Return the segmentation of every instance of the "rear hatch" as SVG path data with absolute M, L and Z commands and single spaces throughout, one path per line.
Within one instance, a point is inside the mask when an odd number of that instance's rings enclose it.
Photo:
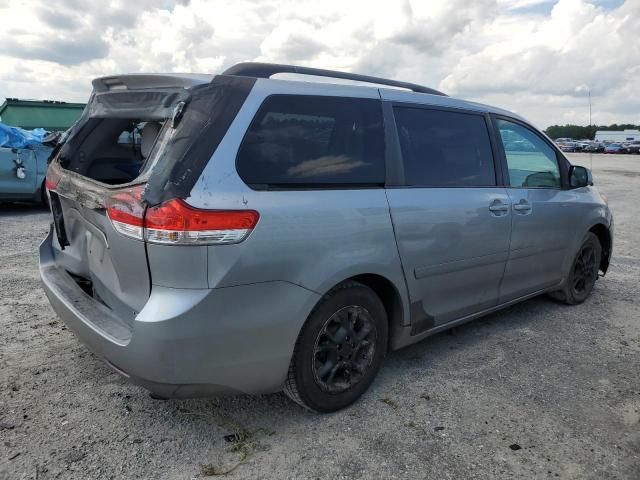
M 200 268 L 206 269 L 196 249 L 198 245 L 206 254 L 206 245 L 241 242 L 258 220 L 256 212 L 240 212 L 204 211 L 191 208 L 183 200 L 188 198 L 194 185 L 248 96 L 255 82 L 255 78 L 226 76 L 158 75 L 127 75 L 94 79 L 94 91 L 80 119 L 64 136 L 64 143 L 54 150 L 46 181 L 56 234 L 52 245 L 56 266 L 66 271 L 86 293 L 112 310 L 117 316 L 130 325 L 150 297 L 152 284 L 185 288 L 185 284 L 170 267 L 170 257 L 180 265 L 183 258 L 198 259 Z M 208 287 L 206 282 L 196 288 Z
M 65 143 L 56 152 L 47 176 L 47 183 L 56 234 L 53 243 L 53 252 L 57 266 L 66 270 L 88 294 L 111 309 L 120 318 L 130 324 L 150 296 L 151 282 L 144 240 L 119 233 L 107 213 L 107 207 L 120 204 L 120 208 L 143 209 L 141 198 L 151 172 L 151 148 L 164 124 L 174 120 L 190 98 L 190 87 L 211 81 L 210 76 L 153 75 L 130 75 L 101 78 L 93 81 L 94 90 L 89 102 L 80 119 L 66 135 Z M 132 210 L 130 214 L 141 214 Z

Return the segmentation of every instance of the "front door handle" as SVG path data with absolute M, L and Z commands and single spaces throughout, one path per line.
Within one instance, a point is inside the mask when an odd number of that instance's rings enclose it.
M 514 211 L 522 214 L 526 214 L 530 212 L 531 212 L 532 208 L 530 203 L 526 200 L 522 198 L 519 202 L 513 205 L 513 209 Z

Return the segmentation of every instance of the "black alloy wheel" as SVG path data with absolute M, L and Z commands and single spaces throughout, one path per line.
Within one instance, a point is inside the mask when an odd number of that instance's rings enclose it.
M 388 339 L 388 323 L 386 309 L 375 292 L 363 284 L 353 281 L 346 281 L 335 287 L 322 298 L 309 315 L 297 339 L 283 391 L 293 400 L 307 409 L 318 412 L 332 412 L 350 405 L 364 393 L 373 381 L 386 355 Z
M 581 303 L 585 301 L 591 293 L 595 285 L 598 275 L 602 253 L 602 248 L 598 238 L 593 232 L 588 232 L 583 241 L 573 262 L 562 289 L 549 293 L 551 297 L 566 304 L 573 305 Z
M 339 310 L 327 320 L 318 335 L 313 353 L 312 368 L 315 381 L 323 391 L 335 393 L 347 390 L 361 381 L 364 374 L 370 366 L 375 353 L 377 330 L 369 312 L 361 306 L 352 305 Z
M 597 277 L 597 273 L 596 254 L 594 246 L 588 243 L 583 245 L 577 257 L 573 268 L 572 283 L 572 287 L 575 294 L 582 295 L 586 290 L 591 288 Z

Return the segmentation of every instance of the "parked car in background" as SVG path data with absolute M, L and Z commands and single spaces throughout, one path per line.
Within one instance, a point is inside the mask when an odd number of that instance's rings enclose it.
M 620 144 L 615 143 L 611 143 L 604 146 L 604 153 L 615 154 L 619 154 L 626 153 L 626 151 L 622 145 Z
M 51 305 L 73 332 L 112 368 L 161 397 L 209 396 L 227 392 L 262 393 L 284 390 L 295 402 L 318 412 L 334 411 L 355 402 L 372 383 L 388 351 L 412 344 L 438 332 L 546 292 L 566 304 L 580 304 L 590 295 L 600 272 L 607 272 L 612 247 L 613 216 L 586 168 L 572 165 L 548 138 L 520 116 L 501 109 L 449 97 L 428 87 L 385 79 L 301 67 L 252 63 L 236 65 L 219 76 L 123 75 L 93 80 L 94 91 L 82 117 L 50 164 L 47 183 L 54 223 L 40 249 L 40 274 Z M 379 86 L 343 85 L 271 79 L 281 72 L 363 81 Z M 131 143 L 119 144 L 123 132 L 135 132 Z
M 572 142 L 565 142 L 563 143 L 558 143 L 558 146 L 562 152 L 575 152 L 579 150 L 579 149 L 576 143 Z
M 593 153 L 604 152 L 604 148 L 605 148 L 603 144 L 595 142 L 589 144 L 583 148 L 583 152 L 589 152 Z
M 624 145 L 624 148 L 627 154 L 639 154 L 640 152 L 640 142 L 635 142 Z
M 46 203 L 47 197 L 44 187 L 44 182 L 47 169 L 47 160 L 51 151 L 51 147 L 41 146 L 35 146 L 27 148 L 12 148 L 0 147 L 0 202 L 29 202 Z

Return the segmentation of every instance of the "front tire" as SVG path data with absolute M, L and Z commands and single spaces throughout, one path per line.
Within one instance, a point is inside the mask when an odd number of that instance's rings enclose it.
M 563 289 L 550 293 L 551 297 L 566 304 L 571 305 L 579 304 L 585 301 L 591 293 L 597 279 L 602 252 L 602 248 L 598 238 L 595 234 L 589 232 L 585 237 L 581 246 L 575 258 Z
M 370 289 L 360 283 L 349 281 L 341 284 L 330 291 L 311 312 L 298 338 L 283 391 L 293 400 L 307 409 L 318 412 L 332 412 L 348 406 L 360 397 L 369 387 L 381 366 L 387 351 L 388 327 L 386 311 L 378 296 Z

